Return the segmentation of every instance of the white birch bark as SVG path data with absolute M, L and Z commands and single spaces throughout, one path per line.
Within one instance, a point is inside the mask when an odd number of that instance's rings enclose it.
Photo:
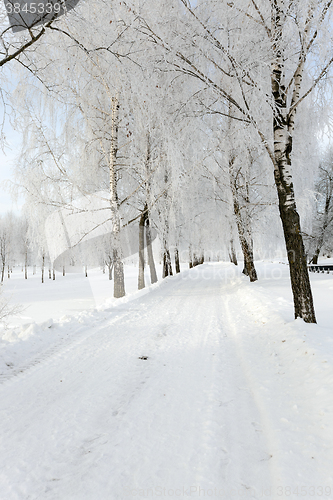
M 145 286 L 144 268 L 145 268 L 144 252 L 145 220 L 146 219 L 144 211 L 141 215 L 139 223 L 139 263 L 138 284 L 138 288 L 139 290 L 144 288 Z
M 112 225 L 113 245 L 114 282 L 114 298 L 122 298 L 125 294 L 124 275 L 122 257 L 122 252 L 120 240 L 120 219 L 117 186 L 117 164 L 118 142 L 119 116 L 119 96 L 112 97 L 112 111 L 111 134 L 111 143 L 109 163 L 110 181 L 110 201 Z
M 299 98 L 304 66 L 301 60 L 294 77 L 294 81 L 291 89 L 292 95 L 290 113 L 287 113 L 287 91 L 285 86 L 284 61 L 284 54 L 282 44 L 282 37 L 284 21 L 284 2 L 280 0 L 272 0 L 272 29 L 273 51 L 274 55 L 272 61 L 272 93 L 275 105 L 273 123 L 275 171 L 275 181 L 278 193 L 280 215 L 284 232 L 290 271 L 291 283 L 294 299 L 295 318 L 300 317 L 307 322 L 316 322 L 312 296 L 303 241 L 301 233 L 300 220 L 296 205 L 294 189 L 292 180 L 291 167 L 292 142 L 295 122 L 296 109 L 295 104 Z

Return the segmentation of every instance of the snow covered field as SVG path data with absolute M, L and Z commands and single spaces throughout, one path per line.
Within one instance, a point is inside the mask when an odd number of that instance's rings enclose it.
M 199 266 L 136 293 L 137 269 L 127 270 L 127 289 L 130 295 L 117 301 L 110 299 L 113 285 L 97 270 L 90 272 L 88 279 L 74 274 L 41 284 L 39 275 L 24 281 L 21 274 L 12 277 L 5 293 L 25 307 L 20 317 L 10 318 L 10 328 L 3 330 L 0 345 L 0 500 L 119 500 L 134 498 L 332 498 L 333 491 L 333 275 L 311 274 L 318 326 L 293 320 L 293 305 L 286 264 L 257 262 L 259 281 L 252 284 L 232 264 L 216 263 Z

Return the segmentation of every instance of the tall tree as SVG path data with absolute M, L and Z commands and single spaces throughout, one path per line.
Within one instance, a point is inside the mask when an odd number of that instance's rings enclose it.
M 316 322 L 298 211 L 296 205 L 291 169 L 293 156 L 293 139 L 297 131 L 297 112 L 300 105 L 324 80 L 332 65 L 333 59 L 326 46 L 331 44 L 330 28 L 332 17 L 332 0 L 322 0 L 318 2 L 299 0 L 273 0 L 221 2 L 198 1 L 193 8 L 187 0 L 180 0 L 181 7 L 177 9 L 177 1 L 164 7 L 173 24 L 172 39 L 168 34 L 165 23 L 167 15 L 158 22 L 147 11 L 142 22 L 142 30 L 166 53 L 166 59 L 173 68 L 197 79 L 200 83 L 200 92 L 208 89 L 216 94 L 213 112 L 228 114 L 226 108 L 231 105 L 234 119 L 246 121 L 253 126 L 269 156 L 273 169 L 279 204 L 279 211 L 284 233 L 286 249 L 288 257 L 294 302 L 295 317 L 301 317 L 307 322 Z M 228 43 L 232 32 L 233 44 Z

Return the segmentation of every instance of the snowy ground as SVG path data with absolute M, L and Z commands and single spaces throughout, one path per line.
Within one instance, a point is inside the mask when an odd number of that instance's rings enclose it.
M 231 264 L 218 263 L 199 266 L 118 301 L 102 302 L 109 294 L 109 281 L 95 270 L 88 279 L 73 274 L 41 285 L 36 277 L 25 282 L 20 275 L 12 280 L 6 292 L 25 305 L 24 318 L 11 318 L 11 328 L 3 331 L 0 343 L 0 500 L 119 500 L 134 498 L 331 498 L 333 492 L 333 275 L 311 273 L 318 325 L 306 325 L 301 320 L 294 321 L 287 265 L 258 262 L 259 282 L 252 284 Z M 137 274 L 128 275 L 127 289 L 134 292 Z

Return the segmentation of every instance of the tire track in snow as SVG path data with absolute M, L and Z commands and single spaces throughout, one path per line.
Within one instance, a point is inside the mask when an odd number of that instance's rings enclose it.
M 2 398 L 11 410 L 2 411 L 4 471 L 1 482 L 6 498 L 22 500 L 27 498 L 49 500 L 93 500 L 100 498 L 124 499 L 129 488 L 203 488 L 222 488 L 231 495 L 232 488 L 239 487 L 242 493 L 258 488 L 251 496 L 256 499 L 259 488 L 271 482 L 271 464 L 266 460 L 269 450 L 261 434 L 271 433 L 262 423 L 262 416 L 253 399 L 251 383 L 236 355 L 237 345 L 229 328 L 231 320 L 223 306 L 229 289 L 214 278 L 214 269 L 204 266 L 177 278 L 167 281 L 164 286 L 132 303 L 136 308 L 87 332 L 83 329 L 80 338 L 41 361 L 38 368 L 30 368 L 14 383 L 2 387 Z M 138 360 L 144 354 L 148 360 Z
M 19 366 L 6 373 L 0 374 L 0 386 L 14 379 L 20 378 L 19 379 L 35 371 L 35 369 L 42 369 L 44 364 L 52 362 L 57 358 L 61 357 L 85 342 L 90 336 L 105 328 L 105 324 L 100 325 L 102 326 L 87 331 L 87 325 L 81 325 L 68 335 L 64 335 L 51 346 L 47 348 L 41 353 L 35 356 L 26 363 Z M 117 316 L 116 318 L 112 319 L 103 318 L 98 320 L 98 323 L 103 323 L 107 322 L 107 325 L 110 326 L 132 315 L 132 310 Z M 60 327 L 64 330 L 66 330 L 66 323 Z M 74 328 L 71 324 L 70 328 Z

